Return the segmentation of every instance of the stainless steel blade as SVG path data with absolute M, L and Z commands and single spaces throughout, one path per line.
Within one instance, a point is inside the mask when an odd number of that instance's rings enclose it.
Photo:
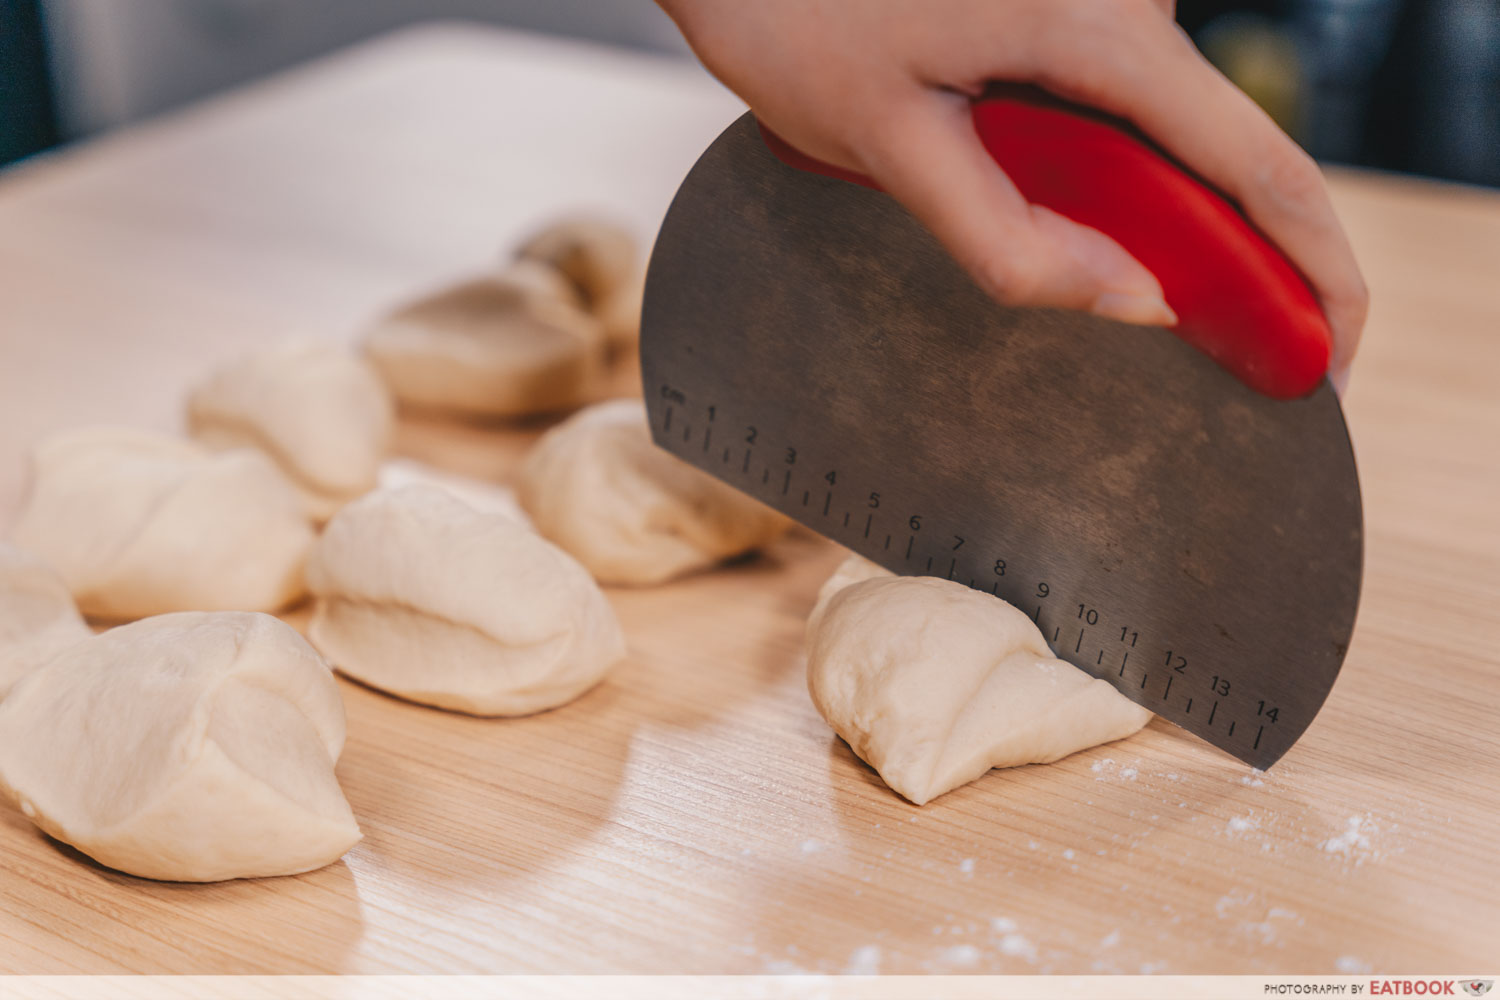
M 1137 328 L 1071 312 L 1000 308 L 980 291 L 920 225 L 882 193 L 786 167 L 767 150 L 748 114 L 716 140 L 686 179 L 663 225 L 650 264 L 642 327 L 643 378 L 653 434 L 659 445 L 898 573 L 942 576 L 994 594 L 1031 614 L 1058 655 L 1113 684 L 1125 695 L 1256 767 L 1269 768 L 1308 727 L 1338 674 L 1351 635 L 1361 580 L 1362 517 L 1355 463 L 1338 401 L 1328 385 L 1291 403 L 1260 397 L 1166 330 Z

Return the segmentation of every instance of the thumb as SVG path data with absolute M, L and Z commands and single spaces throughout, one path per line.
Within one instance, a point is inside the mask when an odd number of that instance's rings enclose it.
M 1083 310 L 1130 323 L 1171 325 L 1177 322 L 1154 276 L 1111 238 L 1043 207 L 1029 204 L 986 151 L 973 128 L 968 100 L 959 95 L 934 91 L 886 118 L 887 127 L 858 150 L 862 169 L 926 225 L 989 295 L 1009 305 L 1047 306 Z

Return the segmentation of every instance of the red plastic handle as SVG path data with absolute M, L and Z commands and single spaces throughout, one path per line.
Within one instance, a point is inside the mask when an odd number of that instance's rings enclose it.
M 1304 277 L 1228 200 L 1181 168 L 1127 125 L 1083 109 L 1007 96 L 977 100 L 972 117 L 982 143 L 1027 199 L 1111 236 L 1155 275 L 1179 320 L 1175 332 L 1257 391 L 1278 399 L 1302 397 L 1318 387 L 1330 361 L 1332 335 L 1323 312 Z M 875 188 L 870 179 L 807 157 L 763 128 L 769 147 L 787 164 Z

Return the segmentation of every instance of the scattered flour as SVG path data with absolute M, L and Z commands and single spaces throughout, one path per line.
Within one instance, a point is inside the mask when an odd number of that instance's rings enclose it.
M 823 845 L 818 841 L 814 839 L 806 839 L 801 844 L 801 851 L 805 854 L 810 854 L 819 852 L 823 849 Z
M 1372 971 L 1371 965 L 1358 957 L 1345 955 L 1338 958 L 1335 964 L 1339 971 L 1346 974 L 1366 974 Z
M 1228 820 L 1227 825 L 1227 831 L 1232 834 L 1241 834 L 1258 828 L 1258 823 L 1250 814 L 1242 817 L 1233 817 Z
M 961 861 L 959 865 L 959 870 L 962 874 L 969 875 L 973 873 L 975 866 L 975 860 L 972 858 L 966 858 Z
M 865 945 L 855 950 L 851 955 L 845 970 L 847 974 L 856 975 L 873 975 L 878 974 L 881 960 L 881 952 L 879 947 L 874 945 Z
M 996 917 L 991 919 L 990 924 L 992 931 L 996 934 L 1005 934 L 1015 932 L 1018 927 L 1017 923 L 1012 919 L 1004 917 Z
M 1019 934 L 1011 933 L 1003 936 L 999 943 L 999 950 L 1007 956 L 1024 958 L 1033 963 L 1036 959 L 1036 950 L 1034 945 L 1026 938 Z
M 1063 849 L 1062 856 L 1063 858 L 1072 861 L 1075 857 L 1075 852 L 1072 848 Z
M 1099 948 L 1109 948 L 1113 947 L 1119 943 L 1121 937 L 1119 929 L 1113 930 L 1100 941 Z
M 1326 853 L 1338 855 L 1352 862 L 1357 866 L 1376 856 L 1372 849 L 1370 834 L 1377 832 L 1369 814 L 1362 816 L 1356 814 L 1348 818 L 1344 831 L 1322 842 L 1320 846 Z
M 978 948 L 968 943 L 947 948 L 943 953 L 943 960 L 949 964 L 959 966 L 972 966 L 978 963 L 981 954 Z

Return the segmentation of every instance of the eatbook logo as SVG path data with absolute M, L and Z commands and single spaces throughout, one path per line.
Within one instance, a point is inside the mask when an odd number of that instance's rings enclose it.
M 1461 983 L 1463 989 L 1466 994 L 1476 997 L 1483 996 L 1489 993 L 1494 984 L 1494 980 L 1469 980 Z

